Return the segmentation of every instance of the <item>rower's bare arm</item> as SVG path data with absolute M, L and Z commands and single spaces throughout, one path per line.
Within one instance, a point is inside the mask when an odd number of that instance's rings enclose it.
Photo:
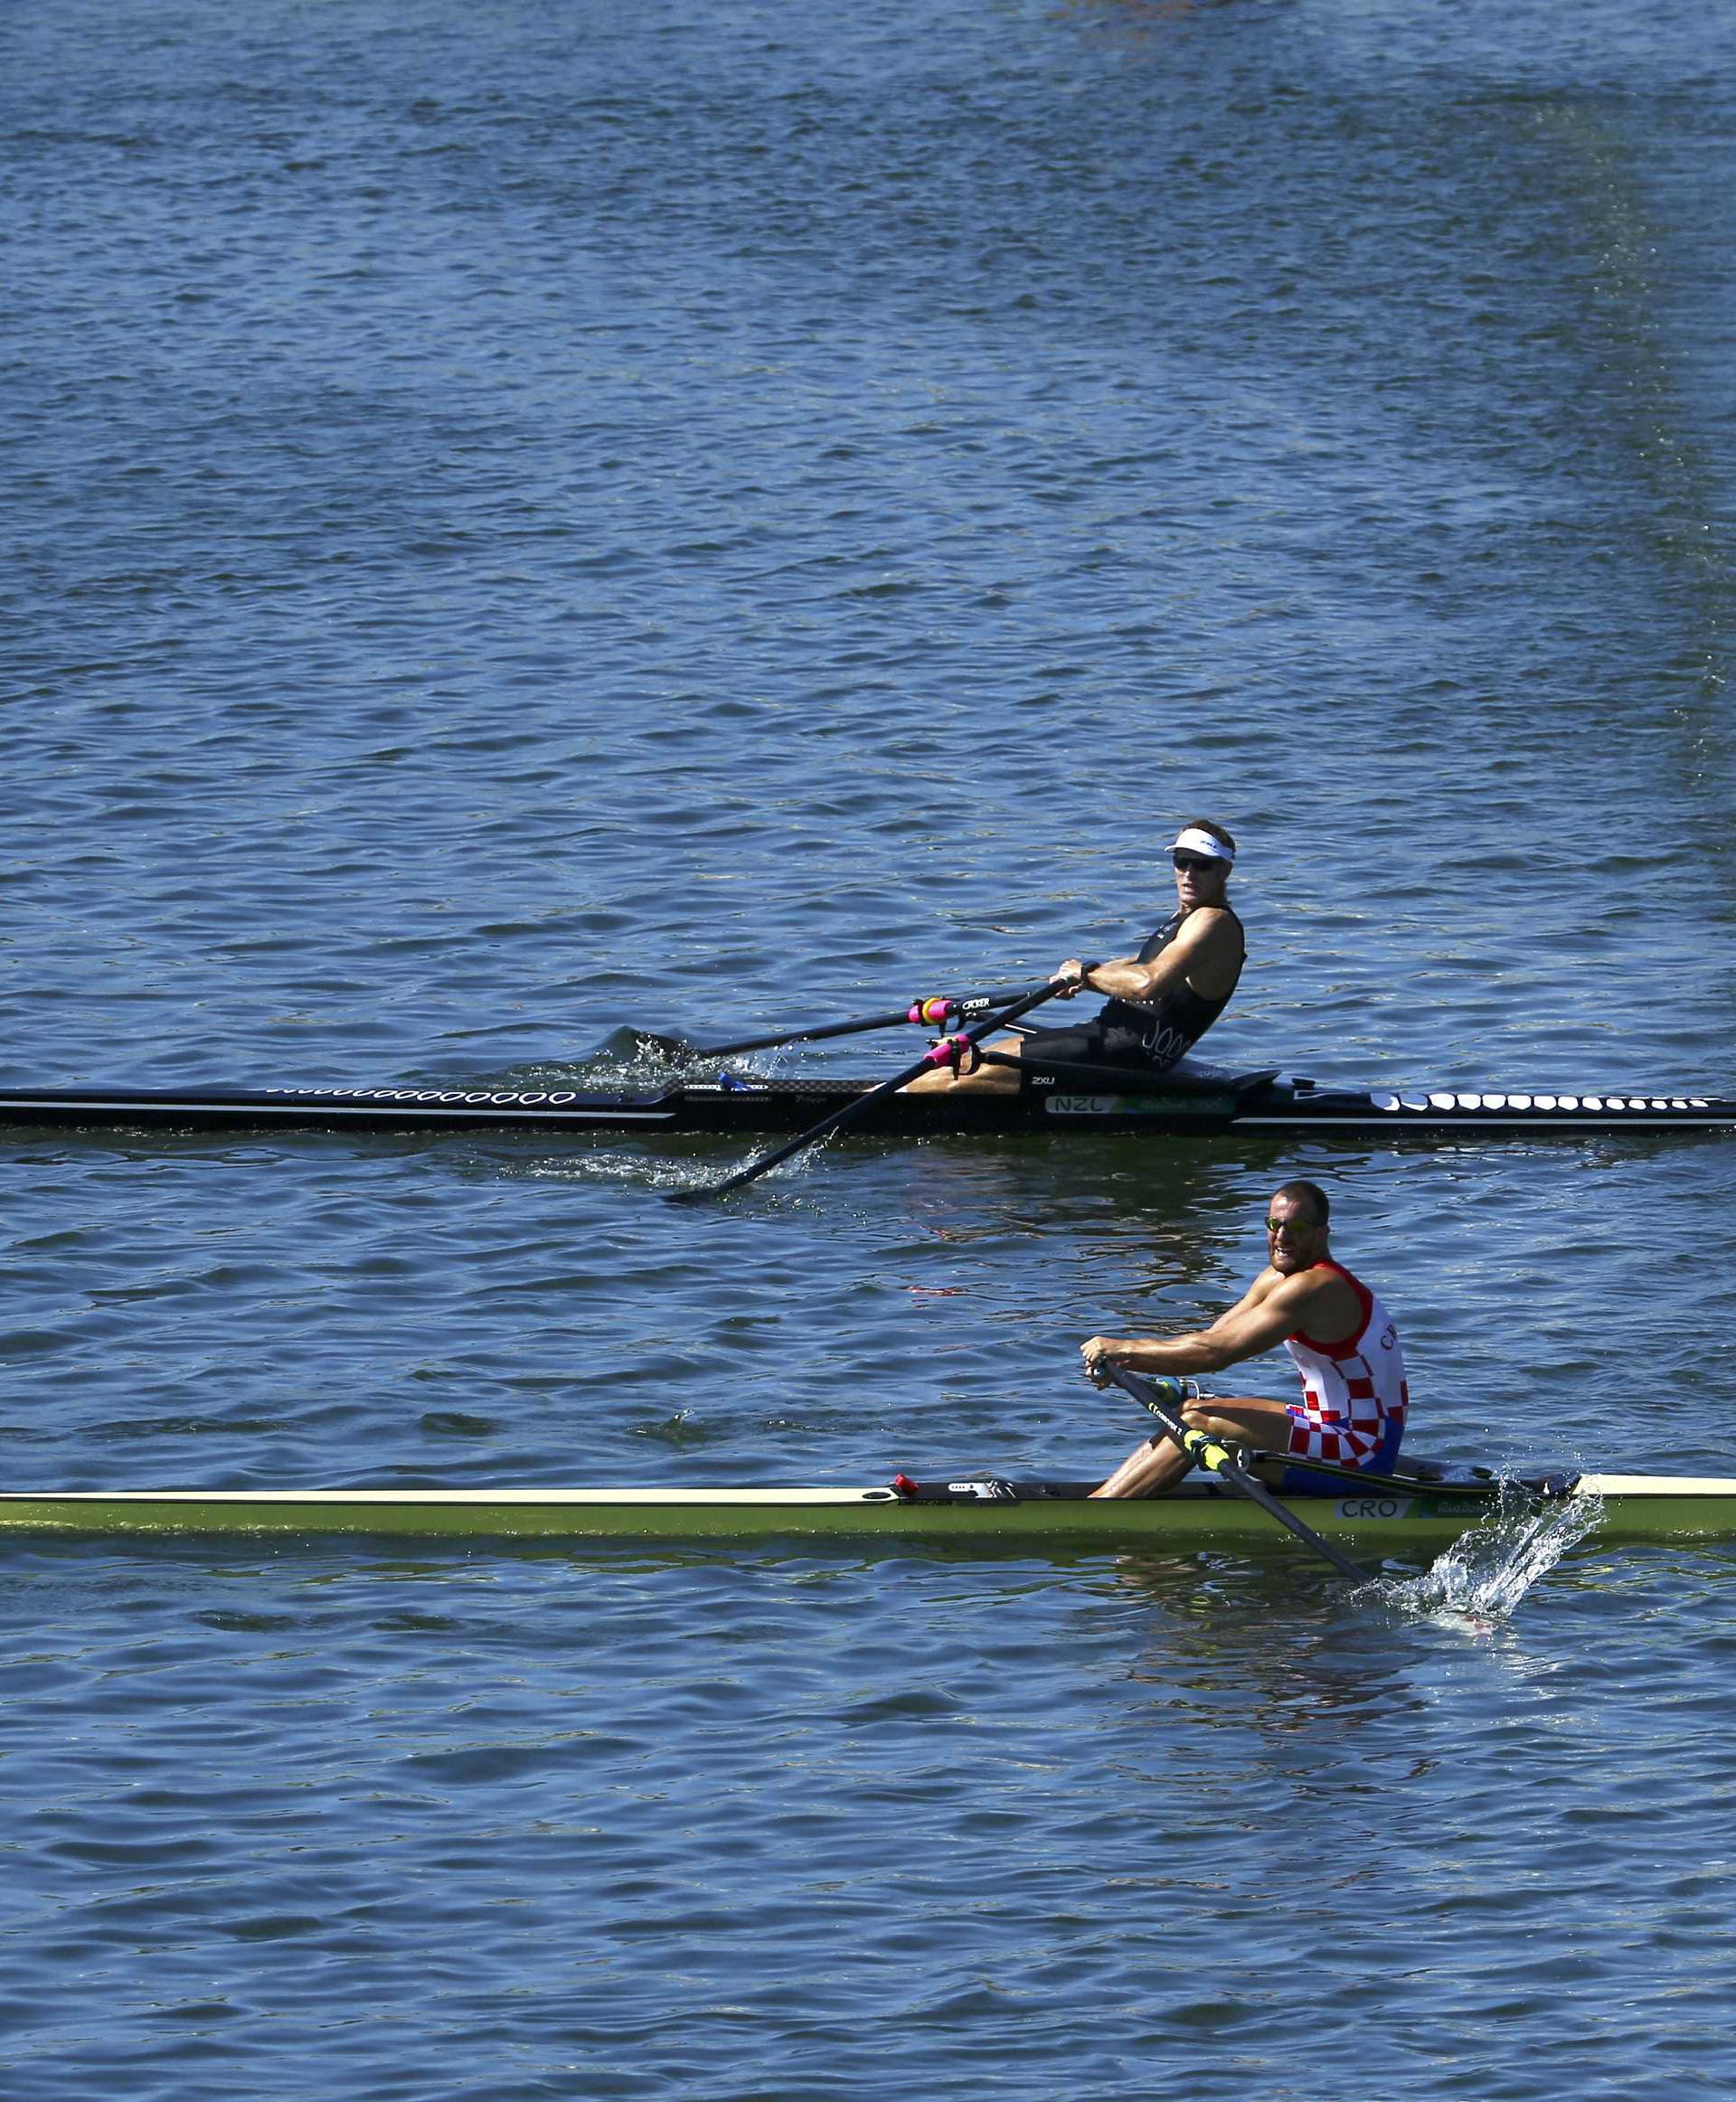
M 1216 1319 L 1208 1329 L 1169 1338 L 1090 1338 L 1080 1348 L 1089 1372 L 1107 1359 L 1129 1370 L 1179 1376 L 1217 1372 L 1272 1348 L 1302 1325 L 1314 1292 L 1306 1276 L 1278 1281 L 1268 1272 L 1241 1302 Z
M 1088 965 L 1077 957 L 1070 957 L 1061 963 L 1053 976 L 1071 980 L 1069 988 L 1058 996 L 1062 999 L 1071 999 L 1080 988 L 1099 994 L 1126 996 L 1118 985 L 1109 982 L 1118 976 L 1131 973 L 1142 975 L 1145 968 L 1131 958 L 1116 959 L 1106 963 Z
M 1190 913 L 1174 938 L 1148 963 L 1125 957 L 1091 967 L 1082 981 L 1084 990 L 1113 998 L 1144 1001 L 1201 971 L 1213 975 L 1233 974 L 1240 963 L 1240 938 L 1230 913 L 1214 908 L 1201 908 Z M 1077 960 L 1071 959 L 1061 970 L 1067 972 Z

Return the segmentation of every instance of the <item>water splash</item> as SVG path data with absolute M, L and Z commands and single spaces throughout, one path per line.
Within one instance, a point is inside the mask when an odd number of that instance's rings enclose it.
M 1603 1502 L 1597 1494 L 1578 1494 L 1538 1507 L 1505 1485 L 1493 1515 L 1443 1552 L 1421 1577 L 1386 1585 L 1388 1598 L 1404 1609 L 1459 1620 L 1484 1623 L 1509 1618 L 1533 1585 L 1601 1522 Z
M 491 1077 L 489 1084 L 522 1088 L 573 1088 L 602 1091 L 657 1092 L 679 1081 L 697 1079 L 698 1052 L 675 1039 L 659 1038 L 627 1025 L 616 1030 L 591 1051 L 556 1060 L 545 1060 L 514 1066 L 504 1076 Z

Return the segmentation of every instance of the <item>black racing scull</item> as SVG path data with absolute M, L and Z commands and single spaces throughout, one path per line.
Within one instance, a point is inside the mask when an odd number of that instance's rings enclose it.
M 1620 1089 L 1571 1092 L 1423 1088 L 1366 1091 L 1264 1071 L 1239 1074 L 1202 1070 L 1162 1077 L 1079 1068 L 1075 1073 L 1033 1074 L 1020 1093 L 888 1094 L 873 1104 L 854 1128 L 897 1138 L 983 1134 L 1128 1134 L 1178 1137 L 1233 1133 L 1284 1139 L 1341 1136 L 1375 1142 L 1736 1130 L 1736 1100 Z M 520 1133 L 564 1142 L 608 1133 L 753 1135 L 797 1132 L 873 1089 L 873 1080 L 723 1075 L 637 1090 L 401 1085 L 353 1089 L 288 1085 L 252 1089 L 99 1088 L 0 1090 L 0 1125 L 96 1132 L 304 1131 L 373 1134 Z

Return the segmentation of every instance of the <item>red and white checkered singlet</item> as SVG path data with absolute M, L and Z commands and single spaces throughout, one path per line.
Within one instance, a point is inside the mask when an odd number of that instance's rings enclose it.
M 1285 1341 L 1304 1385 L 1304 1401 L 1289 1405 L 1291 1425 L 1288 1456 L 1349 1466 L 1389 1466 L 1396 1456 L 1410 1400 L 1397 1329 L 1376 1297 L 1341 1265 L 1329 1260 L 1319 1266 L 1333 1270 L 1351 1287 L 1363 1311 L 1362 1325 L 1352 1337 L 1338 1343 L 1317 1343 L 1298 1331 Z

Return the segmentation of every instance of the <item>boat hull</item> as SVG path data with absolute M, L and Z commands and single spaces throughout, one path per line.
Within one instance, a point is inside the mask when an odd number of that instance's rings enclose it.
M 996 1484 L 1007 1495 L 926 1490 L 914 1499 L 890 1488 L 561 1489 L 557 1488 L 16 1493 L 0 1494 L 0 1535 L 272 1536 L 703 1543 L 838 1542 L 871 1551 L 915 1544 L 993 1552 L 1155 1550 L 1278 1541 L 1284 1536 L 1261 1509 L 1212 1481 L 1194 1482 L 1165 1499 L 1093 1501 L 1080 1484 Z M 1600 1539 L 1736 1536 L 1736 1481 L 1589 1475 L 1561 1485 L 1462 1485 L 1387 1479 L 1285 1500 L 1316 1532 L 1376 1557 L 1439 1549 L 1493 1518 L 1561 1509 L 1571 1493 L 1598 1499 Z
M 1376 1140 L 1479 1138 L 1736 1129 L 1736 1100 L 1628 1093 L 1570 1095 L 1432 1090 L 1364 1093 L 1262 1076 L 1149 1088 L 1058 1086 L 1006 1095 L 891 1094 L 852 1121 L 856 1134 L 913 1137 L 977 1134 L 1211 1136 L 1232 1131 L 1281 1139 L 1337 1136 Z M 565 1144 L 607 1134 L 770 1136 L 798 1132 L 846 1108 L 872 1087 L 869 1081 L 776 1080 L 743 1085 L 691 1081 L 645 1093 L 450 1088 L 15 1090 L 0 1094 L 0 1125 L 90 1132 L 341 1132 L 368 1135 L 519 1134 Z

